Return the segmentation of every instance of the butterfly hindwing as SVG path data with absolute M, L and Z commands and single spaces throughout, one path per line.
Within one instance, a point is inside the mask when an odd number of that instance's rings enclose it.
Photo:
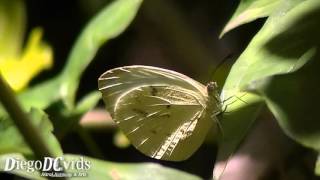
M 196 95 L 192 91 L 175 86 L 161 85 L 145 85 L 133 89 L 122 95 L 116 103 L 115 109 L 114 120 L 129 139 L 132 144 L 143 153 L 157 159 L 172 160 L 183 160 L 189 157 L 202 143 L 201 139 L 203 140 L 207 132 L 207 129 L 211 127 L 211 121 L 204 118 L 205 108 L 200 102 Z M 201 131 L 195 131 L 196 127 L 201 129 Z

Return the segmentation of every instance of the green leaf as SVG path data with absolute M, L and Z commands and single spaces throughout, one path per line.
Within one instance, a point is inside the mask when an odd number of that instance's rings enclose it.
M 68 107 L 72 107 L 74 102 L 75 93 L 78 87 L 81 75 L 85 69 L 92 60 L 100 46 L 109 40 L 116 37 L 124 31 L 128 26 L 131 22 L 135 16 L 141 4 L 142 0 L 116 0 L 111 4 L 105 7 L 97 16 L 93 18 L 85 28 L 79 37 L 74 45 L 72 50 L 68 58 L 68 62 L 63 71 L 62 76 L 62 83 L 61 90 L 63 93 L 63 97 Z
M 317 7 L 320 1 L 315 0 L 305 1 L 297 5 L 297 2 L 291 1 L 287 1 L 287 3 L 282 3 L 278 10 L 271 15 L 263 27 L 257 34 L 233 66 L 229 74 L 222 92 L 223 99 L 227 99 L 237 97 L 248 103 L 233 103 L 229 104 L 229 99 L 224 103 L 228 105 L 226 111 L 228 112 L 232 109 L 246 109 L 254 103 L 256 103 L 256 111 L 247 111 L 243 110 L 244 114 L 231 113 L 225 116 L 221 121 L 222 129 L 225 131 L 224 136 L 225 141 L 221 140 L 219 148 L 218 159 L 227 159 L 232 153 L 228 154 L 225 152 L 234 152 L 242 140 L 246 132 L 249 128 L 256 117 L 262 102 L 260 97 L 250 97 L 252 93 L 243 93 L 248 85 L 255 81 L 259 81 L 264 78 L 278 74 L 284 74 L 291 73 L 297 70 L 307 63 L 314 54 L 315 46 L 319 41 L 318 37 L 319 27 L 317 20 L 318 16 L 314 14 L 309 14 L 311 11 L 318 12 Z M 219 173 L 214 172 L 217 177 Z M 282 89 L 287 89 L 283 85 Z M 243 123 L 240 127 L 238 123 Z
M 290 8 L 296 7 L 294 2 L 293 4 L 288 3 L 280 10 L 269 17 L 266 23 L 253 39 L 245 50 L 233 66 L 229 74 L 225 85 L 223 89 L 224 95 L 227 98 L 234 95 L 251 82 L 267 76 L 291 72 L 302 66 L 308 59 L 308 57 L 304 57 L 305 53 L 313 46 L 308 45 L 310 38 L 306 39 L 293 36 L 295 32 L 301 31 L 302 29 L 313 28 L 315 24 L 305 24 L 299 25 L 300 28 L 291 26 L 299 17 L 303 16 L 302 12 L 298 12 L 300 8 L 294 8 L 293 10 Z M 273 41 L 278 35 L 287 33 L 289 31 L 290 33 L 286 38 L 290 37 L 293 39 L 284 39 L 281 41 Z M 277 52 L 290 52 L 289 56 L 280 56 L 272 51 L 277 49 Z M 291 40 L 288 42 L 284 40 Z
M 25 142 L 23 138 L 10 119 L 6 118 L 2 118 L 0 121 L 0 154 L 13 153 L 20 153 L 26 155 L 33 155 L 31 150 Z M 33 108 L 32 108 L 29 114 L 33 124 L 38 128 L 41 133 L 43 139 L 46 139 L 46 143 L 53 154 L 57 156 L 62 155 L 62 150 L 58 141 L 52 133 L 53 127 L 50 121 L 47 116 L 43 111 Z
M 70 173 L 83 172 L 87 173 L 87 177 L 74 177 L 71 179 L 80 180 L 86 180 L 115 179 L 146 180 L 150 179 L 159 180 L 181 179 L 188 180 L 200 180 L 200 178 L 196 176 L 182 171 L 169 168 L 153 163 L 117 163 L 105 161 L 83 156 L 69 154 L 64 156 L 64 160 L 69 162 L 74 161 L 74 162 L 78 161 L 82 158 L 86 161 L 90 161 L 90 169 L 86 170 L 77 170 L 67 169 L 65 173 Z M 25 178 L 34 179 L 45 179 L 40 176 L 39 172 L 28 172 L 25 170 L 15 170 L 8 172 Z M 23 155 L 19 154 L 8 154 L 0 156 L 0 171 L 4 171 L 5 164 L 6 158 L 16 158 L 22 160 L 27 160 Z
M 320 102 L 320 88 L 318 84 L 320 61 L 320 55 L 318 57 L 298 71 L 291 74 L 283 75 L 279 75 L 259 81 L 253 85 L 255 89 L 258 88 L 258 93 L 262 95 L 265 99 L 269 108 L 275 116 L 281 127 L 287 135 L 305 146 L 320 151 L 320 123 L 317 119 L 319 112 L 319 106 L 310 102 Z
M 75 179 L 84 180 L 88 179 L 92 180 L 107 179 L 120 179 L 141 180 L 145 179 L 146 180 L 150 179 L 159 180 L 181 179 L 188 180 L 199 180 L 200 178 L 194 175 L 189 174 L 185 172 L 180 171 L 165 167 L 158 164 L 152 163 L 116 163 L 104 161 L 87 157 L 83 157 L 87 160 L 91 162 L 91 167 L 88 171 L 88 176 L 84 177 L 72 178 Z M 74 159 L 78 159 L 82 156 L 74 155 L 65 155 L 64 157 L 68 160 Z
M 260 18 L 269 16 L 279 5 L 281 2 L 281 0 L 241 0 L 241 1 L 233 15 L 229 21 L 225 26 L 220 35 L 221 38 L 225 33 L 226 33 L 235 28 L 241 25 L 248 23 L 257 19 Z
M 90 21 L 76 41 L 70 54 L 66 65 L 60 75 L 33 87 L 19 94 L 19 99 L 22 104 L 27 110 L 31 107 L 36 107 L 42 109 L 61 99 L 64 99 L 69 108 L 74 106 L 73 104 L 75 93 L 78 87 L 82 73 L 94 57 L 100 46 L 109 40 L 116 37 L 123 32 L 135 16 L 138 10 L 142 0 L 118 0 L 106 6 L 99 14 Z
M 62 93 L 59 89 L 61 82 L 61 78 L 55 78 L 48 80 L 39 84 L 34 87 L 29 88 L 18 95 L 19 102 L 26 111 L 29 111 L 31 107 L 35 107 L 40 109 L 44 109 L 46 108 L 53 103 L 61 99 Z
M 221 119 L 220 122 L 222 129 L 222 137 L 218 143 L 218 149 L 217 162 L 224 162 L 224 167 L 228 162 L 228 160 L 237 148 L 258 115 L 259 112 L 262 107 L 262 99 L 258 96 L 254 94 L 248 93 L 240 93 L 233 97 L 240 96 L 237 98 L 241 98 L 241 101 L 237 100 L 234 101 L 234 97 L 230 99 L 231 105 L 228 99 L 225 103 L 229 104 L 227 108 L 226 112 L 224 112 L 222 117 L 217 118 Z M 221 169 L 215 168 L 213 174 L 214 179 L 219 179 L 223 172 L 224 168 Z
M 55 156 L 60 156 L 63 154 L 62 149 L 59 142 L 53 134 L 53 127 L 50 120 L 48 118 L 47 114 L 41 110 L 40 109 L 32 108 L 29 114 L 30 114 L 30 117 L 35 125 L 38 127 L 41 132 L 42 138 L 46 140 L 45 142 L 51 151 L 51 153 Z
M 1 34 L 0 39 L 0 56 L 1 54 L 0 60 L 8 56 L 12 58 L 12 56 L 18 55 L 20 51 L 22 46 L 23 41 L 23 37 L 25 29 L 25 18 L 26 16 L 25 9 L 23 1 L 19 0 L 12 1 L 10 0 L 4 0 L 0 1 L 0 20 L 1 24 L 0 33 Z
M 72 113 L 83 114 L 87 112 L 96 106 L 96 105 L 101 98 L 101 93 L 98 91 L 94 91 L 92 92 L 91 92 L 82 98 L 75 108 L 74 112 Z
M 277 56 L 289 59 L 295 62 L 296 59 L 304 61 L 311 59 L 305 66 L 293 73 L 287 74 L 261 79 L 250 85 L 250 89 L 257 89 L 258 93 L 262 95 L 265 99 L 269 108 L 273 113 L 286 134 L 303 145 L 320 151 L 320 122 L 314 118 L 318 116 L 318 106 L 311 102 L 319 102 L 320 88 L 318 84 L 320 61 L 320 55 L 319 51 L 320 47 L 320 20 L 320 1 L 314 0 L 310 0 L 302 3 L 291 11 L 287 16 L 290 21 L 290 26 L 267 43 L 268 50 Z M 281 45 L 283 48 L 279 49 Z
M 11 171 L 5 171 L 5 166 L 7 159 L 12 159 L 10 158 L 22 160 L 27 160 L 22 154 L 16 153 L 11 153 L 13 154 L 8 154 L 0 155 L 0 172 L 5 172 L 29 179 L 40 180 L 45 180 L 45 178 L 41 177 L 39 172 L 37 171 L 32 172 L 29 170 L 31 172 L 29 172 L 26 170 L 18 169 L 14 169 Z
M 32 152 L 31 150 L 24 141 L 23 137 L 22 137 L 13 123 L 9 118 L 4 116 L 6 115 L 0 115 L 2 116 L 0 119 L 0 154 L 13 153 L 32 154 Z

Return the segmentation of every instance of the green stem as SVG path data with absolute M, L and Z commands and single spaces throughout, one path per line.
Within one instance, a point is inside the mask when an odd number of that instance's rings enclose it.
M 49 149 L 46 145 L 44 141 L 39 133 L 37 128 L 32 124 L 27 113 L 24 112 L 18 103 L 17 99 L 15 97 L 14 93 L 7 83 L 4 80 L 0 74 L 0 100 L 4 107 L 5 108 L 20 132 L 22 134 L 26 141 L 37 157 L 37 158 L 41 159 L 45 157 L 53 157 L 53 156 Z
M 19 131 L 22 135 L 27 143 L 34 153 L 36 157 L 40 160 L 43 160 L 45 156 L 46 157 L 54 157 L 53 153 L 51 152 L 49 148 L 46 144 L 45 141 L 40 134 L 38 129 L 33 125 L 27 113 L 22 109 L 17 100 L 13 91 L 2 77 L 1 73 L 0 75 L 0 101 L 7 112 L 11 117 L 12 119 Z

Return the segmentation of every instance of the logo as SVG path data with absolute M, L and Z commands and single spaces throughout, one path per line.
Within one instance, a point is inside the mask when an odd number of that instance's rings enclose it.
M 42 173 L 39 175 L 46 177 L 71 177 L 88 176 L 87 172 L 91 167 L 91 162 L 87 160 L 86 161 L 84 157 L 81 157 L 77 159 L 66 159 L 63 157 L 52 158 L 50 157 L 46 157 L 42 160 L 44 161 L 36 160 L 24 160 L 17 158 L 7 158 L 5 164 L 4 171 L 11 172 L 9 171 L 17 170 L 31 172 L 39 171 Z

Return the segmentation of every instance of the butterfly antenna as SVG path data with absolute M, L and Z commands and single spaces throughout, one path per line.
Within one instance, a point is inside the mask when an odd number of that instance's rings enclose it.
M 249 104 L 240 98 L 245 97 L 243 96 L 247 95 L 247 92 L 243 92 L 245 93 L 239 97 L 235 95 L 233 96 L 228 97 L 227 99 L 223 100 L 222 104 L 223 104 L 231 99 L 235 97 L 237 100 L 232 101 L 232 103 L 227 104 L 229 105 L 233 103 L 238 100 L 239 100 L 244 103 L 247 104 Z
M 222 68 L 222 64 L 223 66 L 226 62 L 234 57 L 234 53 L 229 53 L 231 54 L 226 55 L 217 65 L 212 72 L 210 76 L 210 78 L 214 77 L 217 71 L 221 66 Z
M 243 96 L 247 94 L 246 92 L 245 94 L 240 97 L 236 96 L 235 97 L 239 100 L 245 104 L 249 104 L 247 102 L 241 99 Z
M 230 112 L 226 112 L 228 106 L 239 100 L 240 101 L 247 105 L 248 103 L 240 98 L 245 97 L 243 96 L 247 95 L 247 92 L 243 92 L 245 93 L 239 97 L 235 95 L 233 96 L 228 97 L 227 99 L 223 100 L 222 104 L 223 104 L 231 99 L 235 97 L 236 99 L 237 100 L 233 100 L 233 101 L 229 103 L 224 106 L 224 111 L 223 109 L 222 113 L 228 113 Z

